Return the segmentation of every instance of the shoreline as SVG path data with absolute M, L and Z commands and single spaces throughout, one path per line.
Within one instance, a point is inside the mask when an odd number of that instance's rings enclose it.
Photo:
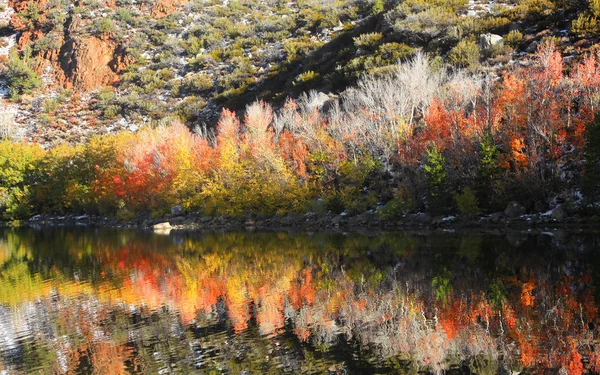
M 244 215 L 238 217 L 220 216 L 204 216 L 200 212 L 175 215 L 167 215 L 155 218 L 141 217 L 132 220 L 122 221 L 116 218 L 86 215 L 66 215 L 62 216 L 44 215 L 37 215 L 25 221 L 15 222 L 0 222 L 0 227 L 26 227 L 35 228 L 78 227 L 126 229 L 134 229 L 164 234 L 173 231 L 234 231 L 238 230 L 261 231 L 289 230 L 296 231 L 366 231 L 435 230 L 449 232 L 468 230 L 479 230 L 499 232 L 518 230 L 526 230 L 533 233 L 561 229 L 572 231 L 600 230 L 600 217 L 575 215 L 561 219 L 556 219 L 546 214 L 533 214 L 508 217 L 500 212 L 473 218 L 463 218 L 451 215 L 441 216 L 432 216 L 425 213 L 409 214 L 399 218 L 383 218 L 376 212 L 368 211 L 358 215 L 317 214 L 313 213 L 266 216 Z

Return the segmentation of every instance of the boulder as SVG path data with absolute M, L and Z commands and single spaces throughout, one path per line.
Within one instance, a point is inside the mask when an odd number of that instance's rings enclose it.
M 333 225 L 337 226 L 341 223 L 344 218 L 342 215 L 336 215 L 331 221 Z
M 171 214 L 174 216 L 182 216 L 184 213 L 184 211 L 182 207 L 178 205 L 176 206 L 171 207 Z
M 495 223 L 497 223 L 501 221 L 504 216 L 504 214 L 500 212 L 495 212 L 497 213 L 492 213 L 489 218 L 490 218 L 490 222 Z
M 503 43 L 503 39 L 500 35 L 488 33 L 480 36 L 479 42 L 480 48 L 484 49 L 488 49 L 496 45 Z
M 513 201 L 509 203 L 504 211 L 504 215 L 509 218 L 515 218 L 525 214 L 526 210 L 525 209 L 522 205 L 515 201 Z
M 376 212 L 370 211 L 366 211 L 356 217 L 356 220 L 357 224 L 366 225 L 379 223 L 379 216 Z
M 155 230 L 162 230 L 171 229 L 172 227 L 170 223 L 168 222 L 161 222 L 163 223 L 158 223 L 153 225 L 152 228 Z
M 291 226 L 297 224 L 301 222 L 303 217 L 301 215 L 297 214 L 290 214 L 285 216 L 280 219 L 280 224 L 286 226 Z
M 169 219 L 169 223 L 172 225 L 182 225 L 185 220 L 185 218 L 180 216 Z
M 534 40 L 533 42 L 528 45 L 525 49 L 525 52 L 529 53 L 533 53 L 537 51 L 538 43 L 538 42 Z
M 170 223 L 168 222 L 163 222 L 153 225 L 153 227 L 152 227 L 155 234 L 165 235 L 169 235 L 171 231 L 172 227 Z
M 564 206 L 558 206 L 552 210 L 551 216 L 553 220 L 561 221 L 565 220 L 568 216 L 568 215 L 567 211 L 562 207 Z
M 415 215 L 415 221 L 422 224 L 427 224 L 431 222 L 432 220 L 432 216 L 426 213 L 425 213 L 420 212 Z

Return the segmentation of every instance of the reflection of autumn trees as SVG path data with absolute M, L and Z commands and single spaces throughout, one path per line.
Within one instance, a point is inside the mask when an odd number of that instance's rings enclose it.
M 190 235 L 175 238 L 106 231 L 100 235 L 58 230 L 50 240 L 30 233 L 5 232 L 0 239 L 0 303 L 11 311 L 8 317 L 12 329 L 27 333 L 29 340 L 19 346 L 17 358 L 27 363 L 42 362 L 57 372 L 123 373 L 128 372 L 191 371 L 195 368 L 275 368 L 288 356 L 287 365 L 296 372 L 308 365 L 309 348 L 336 348 L 342 339 L 349 339 L 378 356 L 379 360 L 410 373 L 425 368 L 438 373 L 454 366 L 466 366 L 476 373 L 497 373 L 500 368 L 553 368 L 575 375 L 600 370 L 598 348 L 598 309 L 591 285 L 596 281 L 589 266 L 594 246 L 584 237 L 562 243 L 550 243 L 547 237 L 525 237 L 518 248 L 494 237 L 448 235 L 443 237 L 396 234 L 385 234 L 375 237 L 332 235 L 246 234 L 239 233 Z M 9 368 L 20 360 L 9 361 L 9 342 L 0 340 L 0 348 L 6 357 L 3 366 Z M 312 364 L 324 362 L 333 365 L 327 357 Z

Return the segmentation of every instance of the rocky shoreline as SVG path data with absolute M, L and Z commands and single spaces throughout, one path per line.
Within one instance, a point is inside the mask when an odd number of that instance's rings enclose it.
M 366 229 L 381 230 L 436 229 L 450 231 L 465 229 L 483 229 L 506 230 L 523 229 L 544 231 L 559 228 L 567 228 L 571 230 L 600 228 L 600 216 L 581 216 L 577 214 L 569 215 L 565 210 L 557 209 L 543 213 L 525 214 L 513 209 L 472 218 L 456 216 L 433 216 L 426 213 L 409 214 L 394 219 L 383 217 L 376 211 L 368 211 L 358 215 L 336 214 L 320 214 L 314 213 L 278 215 L 274 216 L 244 215 L 237 217 L 223 216 L 206 216 L 199 212 L 186 213 L 179 207 L 174 207 L 171 214 L 160 217 L 138 217 L 134 220 L 124 221 L 114 218 L 85 215 L 70 215 L 62 216 L 36 215 L 28 220 L 15 223 L 0 223 L 0 226 L 37 227 L 64 227 L 68 226 L 141 229 L 158 233 L 167 233 L 173 231 L 252 230 L 282 230 L 287 229 L 312 231 L 333 230 L 357 231 Z

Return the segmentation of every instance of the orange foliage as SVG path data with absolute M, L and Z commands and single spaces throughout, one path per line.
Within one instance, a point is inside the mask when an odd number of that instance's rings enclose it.
M 307 169 L 306 164 L 309 154 L 307 146 L 298 138 L 294 136 L 291 132 L 284 130 L 279 138 L 279 146 L 286 162 L 291 165 L 296 174 L 300 177 L 306 177 L 307 173 Z
M 528 162 L 527 156 L 524 151 L 525 150 L 525 146 L 523 138 L 512 137 L 510 141 L 510 146 L 513 160 L 517 168 L 522 168 L 527 166 Z
M 533 297 L 531 292 L 535 289 L 535 282 L 534 280 L 530 280 L 530 281 L 523 284 L 522 287 L 520 300 L 523 307 L 531 307 L 533 306 L 535 301 L 535 297 Z
M 421 135 L 422 142 L 434 142 L 440 147 L 445 147 L 447 142 L 451 141 L 449 127 L 451 120 L 450 114 L 442 102 L 434 99 L 424 119 L 427 125 Z

